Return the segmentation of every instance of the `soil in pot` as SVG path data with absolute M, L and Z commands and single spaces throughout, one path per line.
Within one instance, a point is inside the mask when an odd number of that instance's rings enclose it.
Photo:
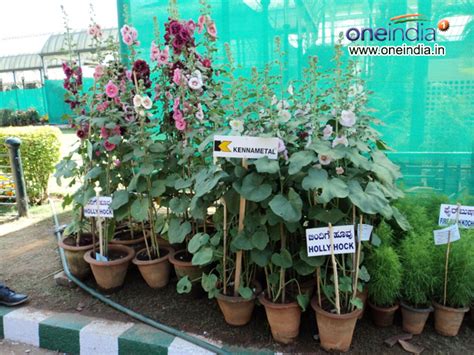
M 290 344 L 298 337 L 301 320 L 301 309 L 297 302 L 281 303 L 274 303 L 267 299 L 264 293 L 262 293 L 259 298 L 260 303 L 264 306 L 267 318 L 270 325 L 272 335 L 275 341 L 285 344 Z
M 444 336 L 456 336 L 458 333 L 464 318 L 465 313 L 469 311 L 469 307 L 463 308 L 455 308 L 444 306 L 435 302 L 434 303 L 434 308 L 435 328 L 436 332 Z
M 356 323 L 359 316 L 362 311 L 361 309 L 357 309 L 350 313 L 338 315 L 325 310 L 330 308 L 329 305 L 323 304 L 321 308 L 318 304 L 317 297 L 314 297 L 311 301 L 311 305 L 315 312 L 318 327 L 321 346 L 327 351 L 335 350 L 341 352 L 347 352 L 350 348 Z
M 172 252 L 172 248 L 162 247 L 160 249 L 160 256 L 158 259 L 155 255 L 151 255 L 152 259 L 150 261 L 146 248 L 139 251 L 133 261 L 133 262 L 138 268 L 142 276 L 150 288 L 155 288 L 155 289 L 164 287 L 168 284 L 170 275 L 170 268 L 169 257 Z
M 375 305 L 369 301 L 368 302 L 371 312 L 371 316 L 373 323 L 379 327 L 387 327 L 392 325 L 396 311 L 398 310 L 399 306 L 398 304 L 390 307 L 380 307 Z
M 216 295 L 217 301 L 221 311 L 223 313 L 225 321 L 229 324 L 235 326 L 242 326 L 247 324 L 251 319 L 252 315 L 255 305 L 255 295 L 253 295 L 251 299 L 246 299 L 242 297 L 238 296 L 234 296 L 226 295 L 220 293 Z
M 169 255 L 169 261 L 173 266 L 179 281 L 183 277 L 188 276 L 189 280 L 192 281 L 192 288 L 190 294 L 192 298 L 200 298 L 205 295 L 205 293 L 201 286 L 200 279 L 204 271 L 206 271 L 206 267 L 202 267 L 191 264 L 192 256 L 187 250 L 180 250 Z
M 84 260 L 90 264 L 94 277 L 98 285 L 103 291 L 112 292 L 116 290 L 122 286 L 126 275 L 129 263 L 133 258 L 136 252 L 132 248 L 120 245 L 109 245 L 108 249 L 108 261 L 96 261 L 93 251 L 89 251 L 84 254 Z
M 433 307 L 420 308 L 416 308 L 409 305 L 403 302 L 402 301 L 400 305 L 402 316 L 402 326 L 404 331 L 416 335 L 418 335 L 422 333 L 425 325 L 430 313 L 433 311 Z
M 137 252 L 145 247 L 145 238 L 142 231 L 136 231 L 135 230 L 133 234 L 129 229 L 123 229 L 115 232 L 113 239 L 110 242 L 110 244 L 127 246 L 133 248 Z
M 71 273 L 75 276 L 80 279 L 84 279 L 90 274 L 91 270 L 90 266 L 84 259 L 84 254 L 89 250 L 93 249 L 93 239 L 92 234 L 88 233 L 82 233 L 77 246 L 76 236 L 68 236 L 57 243 L 64 250 L 69 269 Z

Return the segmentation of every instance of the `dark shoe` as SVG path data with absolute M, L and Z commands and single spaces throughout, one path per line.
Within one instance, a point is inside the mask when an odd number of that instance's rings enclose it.
M 10 306 L 14 306 L 19 305 L 29 300 L 27 295 L 17 293 L 5 286 L 1 286 L 3 287 L 0 287 L 0 305 Z

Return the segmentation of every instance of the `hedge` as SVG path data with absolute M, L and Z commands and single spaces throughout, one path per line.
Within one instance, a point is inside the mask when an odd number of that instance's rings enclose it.
M 35 204 L 40 203 L 46 199 L 49 178 L 54 168 L 60 157 L 60 146 L 61 132 L 58 128 L 49 126 L 27 126 L 23 127 L 16 127 L 0 128 L 0 154 L 8 153 L 8 149 L 4 142 L 9 137 L 17 137 L 21 139 L 22 143 L 20 148 L 25 180 L 29 202 Z M 4 158 L 0 161 L 0 165 L 9 165 L 9 161 Z
M 20 110 L 0 109 L 0 126 L 6 127 L 11 126 L 21 126 L 34 125 L 47 122 L 47 115 L 41 117 L 36 109 L 31 108 L 24 111 Z

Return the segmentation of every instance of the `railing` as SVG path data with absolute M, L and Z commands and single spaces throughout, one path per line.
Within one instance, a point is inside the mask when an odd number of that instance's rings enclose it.
M 17 206 L 18 217 L 23 217 L 28 215 L 28 199 L 27 197 L 20 152 L 21 139 L 11 137 L 6 139 L 5 143 L 9 150 L 9 154 L 0 154 L 0 206 Z

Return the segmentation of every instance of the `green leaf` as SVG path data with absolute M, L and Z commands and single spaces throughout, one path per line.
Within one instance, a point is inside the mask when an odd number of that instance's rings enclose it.
M 149 146 L 149 150 L 154 153 L 162 153 L 166 151 L 167 149 L 165 145 L 161 143 L 157 142 L 155 142 Z
M 139 173 L 142 175 L 149 175 L 153 172 L 154 168 L 153 164 L 145 164 L 140 168 Z
M 218 279 L 216 275 L 215 274 L 211 274 L 207 275 L 206 274 L 202 274 L 201 283 L 202 287 L 208 294 L 209 299 L 213 298 L 218 293 L 217 286 L 216 288 Z
M 253 246 L 260 250 L 264 250 L 267 245 L 269 241 L 269 237 L 266 231 L 264 230 L 258 230 L 252 235 L 251 240 Z
M 270 202 L 269 205 L 271 209 L 275 214 L 283 219 L 288 222 L 298 222 L 301 218 L 302 205 L 303 205 L 302 201 L 299 195 L 291 188 L 288 194 L 288 199 L 284 196 L 280 194 L 275 196 Z
M 192 186 L 192 179 L 183 179 L 181 178 L 177 180 L 175 184 L 175 189 L 178 190 L 184 189 L 189 187 Z
M 321 195 L 317 197 L 317 201 L 324 204 L 330 202 L 334 198 L 346 198 L 349 194 L 349 188 L 345 182 L 338 178 L 333 178 L 328 180 L 322 190 Z
M 270 196 L 272 191 L 271 185 L 263 183 L 264 177 L 256 173 L 252 173 L 244 177 L 240 190 L 241 196 L 250 201 L 256 202 L 260 202 L 264 200 Z
M 321 222 L 335 224 L 341 220 L 345 215 L 342 211 L 337 208 L 335 208 L 328 210 L 325 209 L 319 205 L 315 205 L 317 206 L 312 206 L 309 211 L 308 216 L 311 219 L 315 219 Z
M 314 273 L 315 270 L 316 269 L 302 260 L 297 260 L 293 265 L 294 270 L 300 275 L 302 276 L 306 276 Z
M 365 266 L 361 266 L 359 270 L 358 278 L 363 281 L 365 282 L 369 282 L 370 278 L 370 276 L 368 272 L 366 267 Z
M 360 184 L 357 180 L 351 180 L 348 182 L 349 192 L 349 198 L 353 204 L 360 208 L 364 213 L 373 214 L 382 213 L 387 205 L 388 205 L 388 201 L 385 197 L 384 193 L 378 188 L 376 184 L 369 182 L 366 187 L 365 192 L 362 188 Z
M 164 180 L 154 180 L 152 183 L 152 188 L 150 192 L 151 196 L 154 197 L 158 197 L 162 195 L 166 190 L 166 181 Z
M 339 288 L 340 292 L 351 292 L 352 290 L 352 278 L 348 276 L 339 276 Z
M 297 300 L 297 301 L 302 310 L 305 311 L 307 307 L 309 304 L 309 295 L 307 294 L 300 294 L 296 296 Z
M 240 232 L 233 239 L 232 237 L 231 245 L 236 251 L 239 250 L 252 250 L 253 246 L 251 240 L 247 235 L 245 232 Z
M 188 251 L 193 254 L 197 252 L 203 245 L 207 244 L 210 238 L 208 234 L 204 233 L 198 233 L 193 236 L 188 245 Z
M 292 265 L 292 259 L 291 255 L 287 249 L 283 249 L 280 253 L 274 253 L 271 258 L 272 263 L 276 265 L 285 269 L 290 268 Z
M 114 211 L 129 202 L 129 194 L 127 190 L 119 190 L 114 192 L 112 202 L 110 206 Z
M 90 179 L 94 179 L 98 177 L 102 174 L 103 174 L 103 170 L 102 167 L 95 167 L 88 171 L 89 172 L 85 175 L 84 179 L 86 180 Z
M 212 261 L 213 257 L 213 249 L 210 247 L 204 247 L 194 254 L 194 255 L 192 259 L 192 264 L 195 265 L 200 266 L 208 264 Z
M 256 170 L 260 173 L 266 173 L 273 174 L 278 172 L 279 170 L 279 166 L 278 161 L 269 159 L 265 156 L 255 161 Z
M 171 244 L 175 244 L 182 243 L 185 239 L 186 236 L 190 233 L 192 228 L 190 222 L 188 221 L 181 223 L 179 219 L 175 218 L 170 219 L 168 234 L 169 241 Z
M 326 260 L 326 257 L 324 256 L 315 256 L 311 257 L 307 256 L 306 250 L 305 249 L 301 249 L 299 253 L 300 259 L 304 261 L 306 263 L 314 268 L 316 268 L 322 266 Z
M 241 284 L 238 290 L 239 294 L 245 299 L 251 299 L 253 296 L 253 291 L 249 287 L 245 287 L 242 285 Z
M 93 159 L 93 147 L 92 143 L 88 140 L 87 141 L 87 155 L 90 161 L 91 160 Z
M 381 240 L 379 236 L 375 233 L 372 233 L 371 242 L 371 244 L 377 247 L 381 245 Z
M 195 185 L 195 196 L 200 197 L 210 192 L 218 183 L 223 177 L 227 176 L 226 172 L 221 171 L 219 172 L 208 179 L 204 179 L 203 181 L 197 181 Z
M 135 220 L 140 222 L 148 219 L 148 212 L 149 202 L 148 198 L 138 198 L 132 203 L 131 210 L 131 214 L 132 216 Z
M 182 277 L 178 282 L 176 288 L 178 293 L 181 294 L 188 293 L 191 291 L 192 285 L 190 281 L 188 276 L 184 276 L 186 277 Z
M 301 171 L 301 169 L 314 161 L 316 157 L 313 151 L 305 150 L 301 151 L 299 151 L 293 154 L 289 159 L 289 168 L 288 172 L 291 176 Z
M 254 263 L 261 267 L 263 267 L 267 266 L 270 260 L 272 253 L 270 250 L 266 249 L 261 251 L 257 249 L 252 249 L 250 253 L 251 259 Z
M 302 184 L 303 189 L 307 190 L 323 188 L 326 184 L 328 178 L 328 174 L 326 170 L 322 169 L 312 168 L 308 170 L 308 175 L 303 179 Z
M 178 214 L 184 214 L 188 208 L 190 203 L 189 197 L 185 196 L 181 197 L 174 197 L 170 200 L 169 205 L 170 208 L 173 213 Z
M 393 213 L 393 217 L 394 217 L 397 223 L 402 230 L 407 231 L 411 229 L 412 228 L 410 224 L 403 214 L 399 211 L 397 207 L 392 206 Z
M 363 303 L 361 299 L 357 297 L 356 298 L 352 298 L 350 301 L 350 303 L 356 307 L 358 309 L 362 309 L 363 307 Z

